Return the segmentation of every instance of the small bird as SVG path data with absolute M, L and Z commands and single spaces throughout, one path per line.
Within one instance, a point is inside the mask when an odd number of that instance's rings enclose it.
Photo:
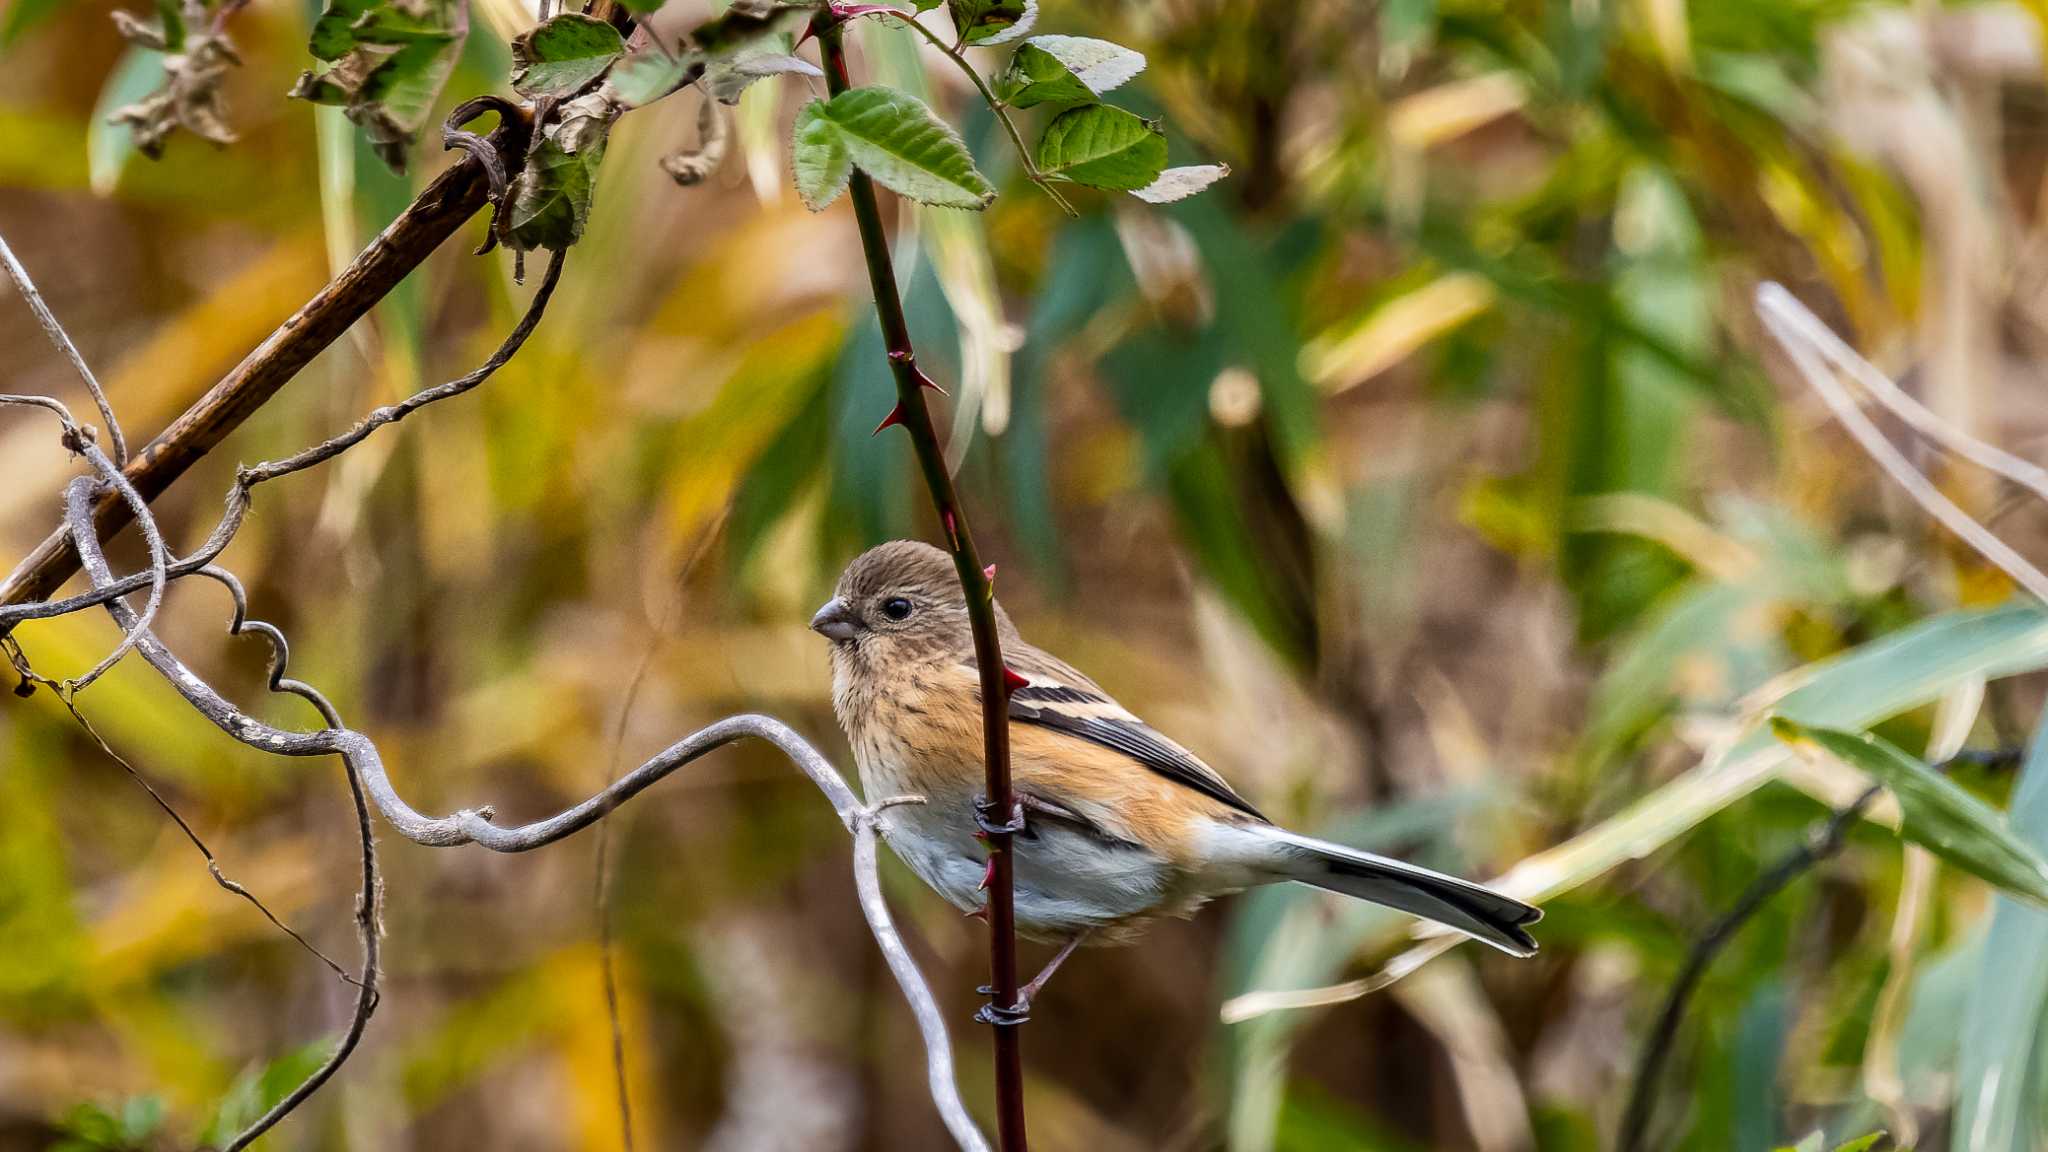
M 1004 661 L 1021 680 L 1009 695 L 1012 779 L 1026 827 L 1013 838 L 1015 916 L 1022 935 L 1063 945 L 1010 1010 L 1021 1011 L 1080 942 L 1126 942 L 1157 917 L 1188 916 L 1211 898 L 1267 883 L 1295 881 L 1392 907 L 1458 930 L 1512 955 L 1526 958 L 1538 947 L 1525 928 L 1540 919 L 1541 910 L 1475 884 L 1392 859 L 1295 834 L 1273 825 L 1203 761 L 1135 716 L 1075 668 L 1025 642 L 999 604 L 995 609 Z M 925 804 L 891 806 L 880 819 L 885 842 L 921 879 L 958 908 L 972 913 L 983 908 L 987 865 L 976 816 L 984 779 L 981 693 L 966 601 L 949 555 L 922 542 L 894 540 L 856 557 L 809 625 L 831 641 L 834 710 L 852 745 L 865 795 L 872 801 L 903 795 L 922 795 Z

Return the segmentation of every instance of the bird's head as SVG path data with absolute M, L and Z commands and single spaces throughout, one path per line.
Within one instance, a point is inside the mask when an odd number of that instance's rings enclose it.
M 920 663 L 971 659 L 972 645 L 969 614 L 953 560 L 944 551 L 923 542 L 898 540 L 880 545 L 855 558 L 839 579 L 833 596 L 814 615 L 810 627 L 832 642 L 836 662 L 844 657 L 868 664 Z

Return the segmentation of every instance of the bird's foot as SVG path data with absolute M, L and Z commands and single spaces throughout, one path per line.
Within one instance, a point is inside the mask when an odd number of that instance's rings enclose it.
M 1012 1027 L 1020 1025 L 1030 1020 L 1030 997 L 1028 989 L 1020 989 L 1016 1002 L 1006 1007 L 994 1003 L 995 990 L 992 986 L 984 985 L 977 989 L 977 993 L 991 999 L 976 1011 L 974 1021 L 996 1027 Z
M 999 824 L 994 823 L 994 805 L 985 798 L 977 796 L 974 802 L 975 822 L 982 837 L 1022 833 L 1027 827 L 1024 806 L 1021 802 L 1013 801 L 1007 823 Z

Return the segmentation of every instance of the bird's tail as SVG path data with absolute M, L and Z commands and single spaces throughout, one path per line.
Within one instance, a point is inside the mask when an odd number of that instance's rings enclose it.
M 1407 863 L 1303 836 L 1268 825 L 1256 829 L 1272 850 L 1265 854 L 1269 867 L 1281 877 L 1401 910 L 1463 932 L 1516 957 L 1527 957 L 1537 952 L 1537 943 L 1525 929 L 1543 916 L 1540 909 L 1470 882 Z

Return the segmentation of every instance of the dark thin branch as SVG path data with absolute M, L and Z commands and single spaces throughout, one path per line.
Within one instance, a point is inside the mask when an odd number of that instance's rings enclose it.
M 490 183 L 483 164 L 472 157 L 441 174 L 346 268 L 125 466 L 124 474 L 144 500 L 153 499 L 236 428 L 420 264 L 487 201 Z M 0 584 L 0 606 L 46 598 L 79 569 L 62 529 L 52 533 Z M 133 509 L 115 493 L 107 492 L 93 511 L 98 538 L 107 539 L 133 517 Z M 514 116 L 490 135 L 502 156 L 523 157 L 527 124 Z M 10 630 L 16 620 L 0 618 L 0 634 Z
M 923 394 L 929 379 L 918 369 L 872 179 L 856 168 L 848 183 L 877 313 L 897 391 L 897 404 L 883 424 L 898 423 L 906 430 L 943 529 L 967 603 L 979 675 L 985 746 L 984 818 L 990 861 L 987 910 L 990 931 L 991 1001 L 978 1018 L 993 1025 L 999 1146 L 1006 1152 L 1024 1152 L 1028 1145 L 1025 1119 L 1020 1027 L 1022 1020 L 1014 924 L 1014 869 L 1010 827 L 1018 823 L 1010 775 L 1007 701 L 1009 689 L 994 612 L 993 569 L 983 569 Z M 850 88 L 841 24 L 829 13 L 820 13 L 811 26 L 819 41 L 829 91 L 835 96 Z
M 1617 1145 L 1618 1152 L 1642 1152 L 1655 1105 L 1657 1085 L 1691 998 L 1711 964 L 1754 915 L 1801 876 L 1843 850 L 1848 827 L 1861 816 L 1884 790 L 1875 784 L 1816 826 L 1799 846 L 1783 855 L 1752 882 L 1735 903 L 1696 938 L 1677 977 L 1667 992 L 1655 1025 L 1639 1058 Z M 1964 750 L 1934 766 L 1939 773 L 1964 764 L 2002 769 L 2017 764 L 2023 752 L 2015 747 L 1984 750 Z
M 1639 1060 L 1617 1147 L 1620 1152 L 1641 1152 L 1656 1098 L 1655 1088 L 1692 996 L 1709 966 L 1752 916 L 1799 877 L 1843 848 L 1847 828 L 1883 790 L 1873 785 L 1850 804 L 1834 812 L 1828 820 L 1758 877 L 1727 912 L 1718 917 L 1694 942 L 1676 979 L 1668 990 L 1655 1026 Z

